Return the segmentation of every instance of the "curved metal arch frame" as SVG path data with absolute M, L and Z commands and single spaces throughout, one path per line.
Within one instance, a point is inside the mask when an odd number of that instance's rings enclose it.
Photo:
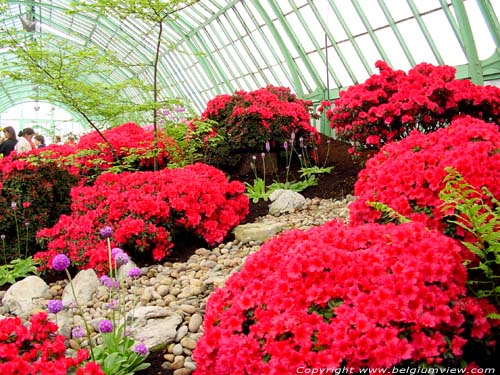
M 414 66 L 417 60 L 409 42 L 405 40 L 401 27 L 407 19 L 397 18 L 386 0 L 376 0 L 386 25 L 374 27 L 364 2 L 352 0 L 351 4 L 364 32 L 354 31 L 341 10 L 343 0 L 325 0 L 321 2 L 310 0 L 266 0 L 267 9 L 261 1 L 221 0 L 204 0 L 204 4 L 198 4 L 180 13 L 176 23 L 167 23 L 165 37 L 170 46 L 162 48 L 159 75 L 164 96 L 180 98 L 191 98 L 198 110 L 203 109 L 204 102 L 215 95 L 240 89 L 251 89 L 270 78 L 277 84 L 288 86 L 298 95 L 316 102 L 337 97 L 340 91 L 348 86 L 345 76 L 350 77 L 350 84 L 358 83 L 373 73 L 373 59 L 365 54 L 359 42 L 360 37 L 366 37 L 380 56 L 391 63 L 391 57 L 378 33 L 384 30 L 393 34 L 408 65 Z M 439 0 L 439 7 L 448 21 L 451 30 L 466 59 L 465 63 L 457 66 L 457 78 L 470 78 L 477 83 L 500 78 L 500 23 L 491 0 Z M 129 47 L 123 57 L 136 61 L 148 62 L 150 57 L 149 39 L 140 39 L 143 24 L 125 23 L 117 19 L 79 14 L 72 17 L 95 23 L 90 35 L 70 29 L 52 19 L 53 27 L 64 34 L 76 33 L 86 43 L 93 43 L 103 49 L 110 48 L 118 49 L 122 42 Z M 473 1 L 479 9 L 496 48 L 490 57 L 480 61 L 467 8 Z M 425 18 L 429 12 L 420 10 L 421 4 L 413 0 L 405 0 L 404 4 L 409 10 L 409 18 L 413 19 L 424 37 L 433 58 L 439 63 L 446 63 L 444 51 L 440 51 Z M 287 18 L 288 12 L 295 12 L 314 48 L 307 51 Z M 7 103 L 13 104 L 23 98 L 17 95 L 18 91 L 0 81 L 0 110 Z M 336 30 L 331 29 L 329 22 L 320 9 L 320 5 L 327 8 L 343 29 L 347 39 L 335 38 Z M 7 3 L 25 5 L 44 6 L 46 10 L 64 11 L 63 7 L 53 3 L 16 0 Z M 224 66 L 224 58 L 238 60 L 238 51 L 236 46 L 243 47 L 242 53 L 248 60 L 232 66 Z M 121 73 L 150 79 L 147 67 L 130 69 Z M 316 36 L 316 30 L 309 26 L 310 22 L 316 22 L 324 32 L 327 44 L 323 47 Z M 351 64 L 353 56 L 358 60 L 365 71 L 361 77 Z M 302 13 L 305 9 L 317 19 L 306 21 Z M 324 66 L 315 66 L 310 54 L 315 54 Z M 297 65 L 299 60 L 310 74 L 307 78 Z M 335 86 L 331 87 L 325 82 L 324 75 L 331 76 Z M 271 49 L 269 36 L 278 47 L 279 52 Z M 336 56 L 335 62 L 328 62 L 328 51 Z M 352 48 L 355 55 L 346 55 L 345 46 Z M 256 39 L 267 41 L 267 45 L 257 45 Z M 277 24 L 284 30 L 283 36 L 278 32 Z M 113 35 L 113 40 L 105 40 L 106 35 Z M 292 44 L 294 51 L 287 48 L 287 42 Z M 50 25 L 51 19 L 43 19 L 44 23 Z M 187 50 L 189 56 L 178 51 Z M 154 30 L 155 26 L 150 24 L 149 30 Z M 271 35 L 263 31 L 264 25 Z M 120 79 L 118 75 L 108 79 Z M 233 19 L 228 14 L 238 17 Z

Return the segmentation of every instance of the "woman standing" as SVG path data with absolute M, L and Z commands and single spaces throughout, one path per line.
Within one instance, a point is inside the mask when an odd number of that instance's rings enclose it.
M 23 129 L 21 133 L 22 135 L 19 139 L 17 144 L 16 145 L 16 150 L 18 154 L 25 152 L 33 150 L 36 148 L 33 142 L 32 143 L 32 139 L 35 133 L 33 129 L 28 127 L 28 128 Z
M 2 154 L 4 158 L 5 157 L 9 155 L 15 148 L 18 142 L 15 131 L 12 126 L 8 126 L 3 129 L 4 135 L 4 139 L 2 143 L 0 145 L 0 154 Z

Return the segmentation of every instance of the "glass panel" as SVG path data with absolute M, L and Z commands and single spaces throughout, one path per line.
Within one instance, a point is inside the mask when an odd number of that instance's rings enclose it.
M 434 12 L 423 16 L 422 19 L 428 29 L 437 48 L 440 52 L 444 60 L 447 65 L 459 65 L 468 62 L 459 43 L 454 34 L 453 30 L 443 11 L 439 12 Z M 407 41 L 413 45 L 412 40 Z
M 375 32 L 377 36 L 381 42 L 390 61 L 393 68 L 398 69 L 407 70 L 411 68 L 409 61 L 405 54 L 403 49 L 399 41 L 396 37 L 392 30 L 387 28 L 379 30 Z M 375 70 L 374 63 L 370 67 Z
M 301 22 L 295 13 L 291 13 L 291 14 L 286 16 L 287 21 L 291 27 L 295 35 L 300 41 L 301 47 L 306 51 L 316 50 L 310 38 Z
M 478 7 L 476 2 L 470 2 L 465 2 L 466 9 L 471 25 L 472 32 L 475 36 L 475 42 L 476 42 L 479 59 L 484 59 L 488 58 L 492 56 L 496 49 L 495 44 L 481 12 Z M 492 1 L 491 3 L 492 5 L 496 2 Z M 500 5 L 498 10 L 500 12 Z M 498 0 L 497 2 L 497 7 L 498 5 Z
M 424 62 L 434 64 L 438 64 L 428 44 L 426 39 L 417 23 L 414 19 L 413 19 L 399 23 L 399 29 L 403 37 L 408 44 L 417 64 Z

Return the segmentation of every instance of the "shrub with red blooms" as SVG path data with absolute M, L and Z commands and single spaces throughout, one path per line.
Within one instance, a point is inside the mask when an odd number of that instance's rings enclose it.
M 33 374 L 46 375 L 65 375 L 77 369 L 76 375 L 104 375 L 98 364 L 91 362 L 86 362 L 89 357 L 87 350 L 78 350 L 76 357 L 66 357 L 65 337 L 57 333 L 57 325 L 49 321 L 45 312 L 41 312 L 32 316 L 28 325 L 23 324 L 20 318 L 5 318 L 0 320 L 0 370 L 1 374 L 18 375 L 29 375 Z
M 70 213 L 70 189 L 77 184 L 79 180 L 65 169 L 51 163 L 40 162 L 34 163 L 9 157 L 0 162 L 0 176 L 1 180 L 0 187 L 0 234 L 5 236 L 5 252 L 12 257 L 17 257 L 19 248 L 24 255 L 28 249 L 28 255 L 32 255 L 35 247 L 35 234 L 38 229 L 54 225 L 61 214 Z
M 500 197 L 500 168 L 500 133 L 497 126 L 469 117 L 455 119 L 449 127 L 429 134 L 423 134 L 417 131 L 401 141 L 388 144 L 367 162 L 365 169 L 360 172 L 355 187 L 356 201 L 350 205 L 350 223 L 354 225 L 370 222 L 383 222 L 384 218 L 381 212 L 374 209 L 366 202 L 382 202 L 402 215 L 412 220 L 421 222 L 430 228 L 438 230 L 455 238 L 462 239 L 465 234 L 463 230 L 452 222 L 455 218 L 451 216 L 451 212 L 443 212 L 439 194 L 446 184 L 442 181 L 446 175 L 445 167 L 453 167 L 475 188 L 487 187 L 495 197 Z M 492 201 L 484 196 L 485 204 Z
M 42 264 L 50 264 L 52 257 L 63 252 L 80 268 L 93 268 L 102 273 L 106 271 L 108 255 L 106 243 L 99 238 L 99 229 L 109 225 L 113 230 L 113 246 L 122 248 L 130 252 L 152 252 L 153 259 L 159 261 L 169 254 L 176 235 L 182 232 L 191 232 L 200 237 L 210 244 L 220 243 L 231 229 L 242 221 L 249 209 L 249 201 L 243 184 L 238 181 L 229 182 L 224 174 L 220 170 L 208 165 L 197 163 L 183 168 L 167 169 L 156 172 L 142 172 L 114 174 L 106 173 L 97 178 L 93 186 L 74 188 L 71 193 L 72 201 L 70 216 L 63 215 L 55 226 L 38 232 L 37 238 L 47 245 L 47 251 L 35 254 L 35 258 L 42 260 Z
M 114 156 L 109 146 L 96 131 L 87 134 L 81 137 L 77 145 L 77 150 L 78 160 L 83 168 L 91 171 L 96 170 L 97 175 L 113 166 L 118 167 L 123 166 L 127 170 L 153 170 L 154 148 L 154 135 L 153 130 L 144 128 L 134 123 L 123 123 L 125 124 L 106 130 L 102 131 L 102 133 L 116 151 L 116 155 L 121 161 L 114 160 Z M 159 129 L 157 142 L 158 164 L 159 169 L 166 167 L 169 161 L 170 156 L 167 150 L 175 146 L 175 142 L 162 131 Z
M 272 148 L 279 147 L 295 133 L 297 139 L 301 137 L 306 140 L 312 139 L 316 143 L 320 140 L 317 131 L 310 123 L 311 102 L 300 99 L 287 88 L 270 85 L 251 92 L 237 91 L 231 95 L 226 94 L 217 96 L 207 103 L 207 107 L 201 116 L 201 120 L 212 120 L 217 122 L 216 132 L 226 138 L 226 150 L 221 151 L 221 147 L 212 151 L 220 153 L 224 151 L 229 154 L 247 151 L 263 151 L 265 142 L 269 141 Z M 220 159 L 226 155 L 218 155 Z
M 447 125 L 457 115 L 470 115 L 488 122 L 500 123 L 500 89 L 494 86 L 484 86 L 474 84 L 468 80 L 455 80 L 455 68 L 448 66 L 436 66 L 426 63 L 422 63 L 409 70 L 407 74 L 399 70 L 394 70 L 381 60 L 375 64 L 381 73 L 373 75 L 363 83 L 352 86 L 340 93 L 340 97 L 333 102 L 333 107 L 329 108 L 330 103 L 324 102 L 320 110 L 328 109 L 326 115 L 339 138 L 353 143 L 356 150 L 371 149 L 378 149 L 386 143 L 404 138 L 414 129 L 427 133 Z
M 430 231 L 420 223 L 397 225 L 370 224 L 350 228 L 337 220 L 306 231 L 292 230 L 264 244 L 260 250 L 249 257 L 241 271 L 232 275 L 223 288 L 215 291 L 209 298 L 204 321 L 204 332 L 193 354 L 198 366 L 195 374 L 247 374 L 290 374 L 300 368 L 334 368 L 351 367 L 355 369 L 430 364 L 459 364 L 465 345 L 472 342 L 479 347 L 488 347 L 493 322 L 484 317 L 495 310 L 487 301 L 466 297 L 466 270 L 461 261 L 458 243 L 435 231 Z

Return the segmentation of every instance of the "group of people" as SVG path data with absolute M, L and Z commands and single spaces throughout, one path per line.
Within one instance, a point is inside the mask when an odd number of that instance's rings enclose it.
M 16 137 L 16 133 L 13 127 L 8 126 L 3 129 L 4 137 L 0 144 L 0 155 L 4 157 L 8 156 L 14 150 L 18 153 L 22 153 L 46 146 L 44 136 L 40 134 L 36 134 L 34 130 L 30 127 L 24 128 Z M 54 140 L 56 144 L 62 144 L 60 136 L 56 136 Z

